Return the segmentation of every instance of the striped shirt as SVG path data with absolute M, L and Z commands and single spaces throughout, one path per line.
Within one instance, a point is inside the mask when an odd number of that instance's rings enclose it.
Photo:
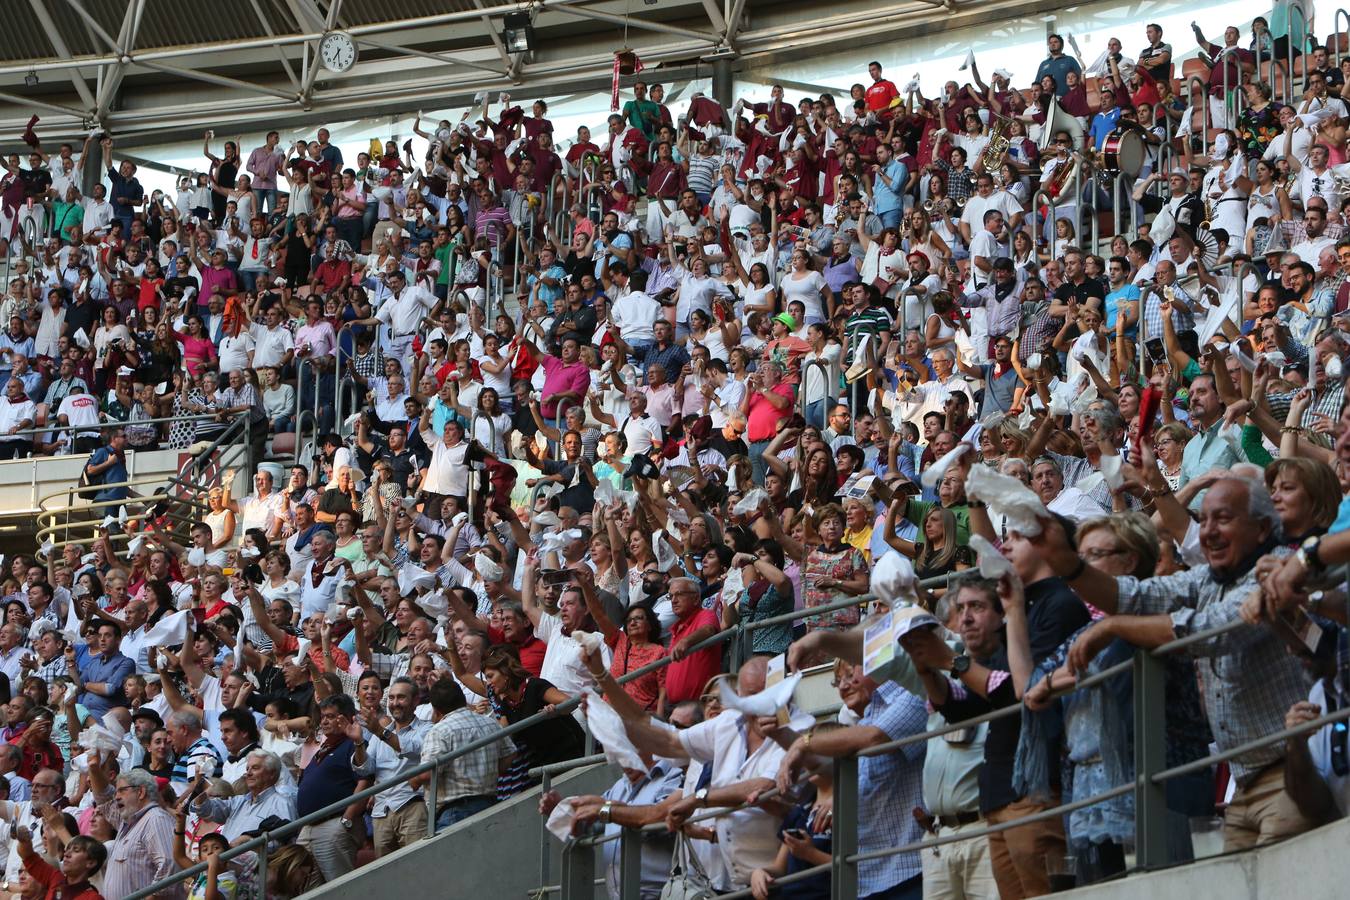
M 148 798 L 145 806 L 125 818 L 116 802 L 114 789 L 110 785 L 104 793 L 96 796 L 101 813 L 117 830 L 117 836 L 108 855 L 102 892 L 105 897 L 125 897 L 169 876 L 178 869 L 173 853 L 175 823 L 173 815 L 158 804 L 155 797 Z M 183 896 L 181 886 L 158 893 L 159 898 L 178 898 Z
M 491 208 L 480 210 L 474 221 L 474 232 L 476 237 L 487 237 L 490 242 L 495 242 L 505 237 L 510 220 L 509 211 L 504 207 L 499 205 Z

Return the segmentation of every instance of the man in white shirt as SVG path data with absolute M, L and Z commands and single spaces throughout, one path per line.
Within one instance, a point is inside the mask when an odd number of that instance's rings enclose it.
M 1288 250 L 1316 269 L 1319 264 L 1319 258 L 1324 249 L 1335 246 L 1336 241 L 1326 235 L 1328 211 L 1320 196 L 1308 200 L 1305 205 L 1304 223 L 1305 239 L 1291 246 Z
M 282 306 L 278 303 L 270 307 L 264 315 L 264 324 L 250 323 L 249 330 L 255 342 L 253 362 L 255 368 L 271 367 L 284 368 L 290 363 L 294 355 L 294 341 L 290 331 L 282 325 Z
M 284 509 L 285 499 L 283 494 L 273 492 L 273 477 L 271 472 L 260 468 L 254 476 L 255 493 L 246 497 L 241 505 L 241 521 L 240 534 L 246 533 L 249 529 L 256 528 L 262 530 L 270 542 L 276 539 L 285 517 Z
M 5 397 L 0 400 L 0 459 L 27 458 L 31 453 L 33 445 L 32 437 L 28 435 L 17 435 L 16 432 L 33 428 L 36 417 L 36 407 L 34 401 L 27 397 L 22 381 L 16 377 L 11 377 L 5 384 Z
M 711 771 L 710 785 L 686 796 L 670 808 L 669 814 L 677 825 L 705 808 L 735 808 L 773 784 L 786 751 L 777 741 L 780 736 L 786 744 L 813 725 L 813 718 L 789 707 L 792 716 L 788 726 L 767 733 L 760 725 L 762 720 L 729 708 L 715 718 L 681 731 L 661 726 L 629 699 L 615 697 L 611 702 L 624 721 L 625 729 L 637 750 L 678 761 L 703 762 Z M 723 857 L 733 889 L 744 889 L 749 883 L 752 870 L 774 863 L 781 844 L 777 833 L 782 819 L 762 807 L 750 805 L 711 820 L 717 832 L 717 846 Z M 765 687 L 766 657 L 756 657 L 743 664 L 736 677 L 738 696 L 747 697 L 760 693 Z M 597 676 L 608 697 L 613 689 L 607 666 L 601 673 L 598 656 L 586 658 L 591 672 Z
M 399 361 L 405 375 L 410 375 L 412 358 L 411 347 L 415 335 L 421 328 L 424 318 L 430 316 L 439 302 L 435 295 L 420 285 L 408 286 L 404 272 L 400 269 L 386 274 L 384 281 L 391 295 L 379 308 L 374 317 L 359 321 L 355 324 L 376 325 L 385 324 L 388 328 L 381 345 L 385 356 Z
M 983 215 L 981 228 L 975 235 L 970 245 L 971 267 L 967 290 L 972 292 L 983 288 L 992 276 L 993 263 L 996 258 L 1007 255 L 999 247 L 998 236 L 1003 233 L 1005 221 L 1003 213 L 995 208 L 988 208 Z
M 621 273 L 616 271 L 612 274 L 617 284 L 622 277 L 622 286 L 626 288 L 622 295 L 612 301 L 609 317 L 618 329 L 619 337 L 633 355 L 640 359 L 645 351 L 655 341 L 654 328 L 655 322 L 664 317 L 661 303 L 645 292 L 648 275 L 644 270 L 630 274 L 625 270 Z
M 106 199 L 106 188 L 100 183 L 94 186 L 92 196 L 85 198 L 83 202 L 84 212 L 82 227 L 85 234 L 92 237 L 100 237 L 106 234 L 110 223 L 113 217 L 113 210 L 111 205 Z
M 701 389 L 706 401 L 704 409 L 711 419 L 713 428 L 719 430 L 725 427 L 729 420 L 729 411 L 738 411 L 746 393 L 745 384 L 730 376 L 725 361 L 710 358 L 705 371 L 705 381 Z
M 1002 212 L 1010 230 L 1014 232 L 1018 229 L 1023 213 L 1021 206 L 1006 190 L 995 191 L 993 175 L 989 173 L 981 173 L 976 180 L 977 193 L 968 199 L 962 213 L 959 226 L 964 241 L 969 245 L 976 233 L 983 228 L 985 212 L 990 209 L 996 209 Z

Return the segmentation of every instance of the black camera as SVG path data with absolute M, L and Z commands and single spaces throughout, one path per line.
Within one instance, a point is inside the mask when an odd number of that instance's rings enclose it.
M 250 583 L 254 585 L 259 585 L 263 583 L 265 576 L 258 562 L 253 562 L 243 568 L 243 577 Z

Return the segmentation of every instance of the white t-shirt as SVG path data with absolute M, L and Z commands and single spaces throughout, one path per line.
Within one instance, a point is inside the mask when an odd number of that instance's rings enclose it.
M 99 422 L 99 412 L 97 399 L 89 393 L 69 394 L 62 401 L 57 411 L 58 418 L 65 415 L 70 426 L 97 426 Z M 83 437 L 92 436 L 97 437 L 100 433 L 97 428 L 89 432 L 76 432 L 77 436 Z
M 663 317 L 661 304 L 644 292 L 631 291 L 612 305 L 610 317 L 619 328 L 621 338 L 628 344 L 654 341 L 654 323 Z
M 293 336 L 285 327 L 279 326 L 274 329 L 270 329 L 263 325 L 255 323 L 250 326 L 250 333 L 255 343 L 253 364 L 254 368 L 280 365 L 286 353 L 294 348 Z
M 253 351 L 256 342 L 246 330 L 237 335 L 223 337 L 219 347 L 219 372 L 226 373 L 250 368 L 248 354 Z
M 780 285 L 783 295 L 783 309 L 787 307 L 794 300 L 802 302 L 805 308 L 805 318 L 809 321 L 825 320 L 826 316 L 821 291 L 826 285 L 824 278 L 819 272 L 808 269 L 801 278 L 795 278 L 793 272 L 789 272 L 784 275 Z

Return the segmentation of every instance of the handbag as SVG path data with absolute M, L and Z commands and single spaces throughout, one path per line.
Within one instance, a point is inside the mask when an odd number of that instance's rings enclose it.
M 663 887 L 660 896 L 660 900 L 713 900 L 717 895 L 700 861 L 690 845 L 690 840 L 681 833 L 677 833 L 675 850 L 673 854 L 673 865 L 670 877 Z

